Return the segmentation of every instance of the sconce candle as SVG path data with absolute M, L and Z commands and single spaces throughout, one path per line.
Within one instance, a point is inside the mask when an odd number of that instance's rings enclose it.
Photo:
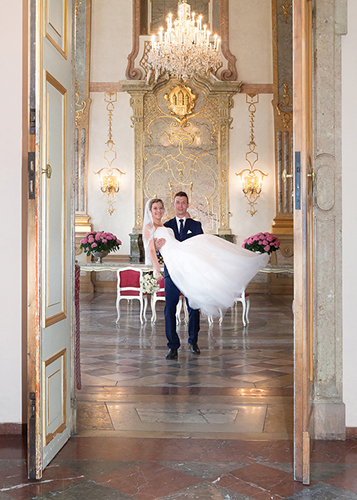
M 242 186 L 242 190 L 247 200 L 250 207 L 247 211 L 252 217 L 257 211 L 255 207 L 256 202 L 262 191 L 263 181 L 263 177 L 268 176 L 260 170 L 255 168 L 254 167 L 258 159 L 258 154 L 255 150 L 256 146 L 254 139 L 254 121 L 256 109 L 256 105 L 259 101 L 259 95 L 251 95 L 247 94 L 246 101 L 249 105 L 248 108 L 250 115 L 250 141 L 248 144 L 249 150 L 246 154 L 246 160 L 249 164 L 250 167 L 243 170 L 239 173 L 235 174 L 241 177 Z

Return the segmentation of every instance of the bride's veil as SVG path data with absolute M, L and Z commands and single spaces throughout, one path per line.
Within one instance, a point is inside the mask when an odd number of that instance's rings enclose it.
M 152 265 L 151 259 L 149 253 L 149 249 L 148 247 L 150 242 L 154 236 L 155 229 L 151 212 L 150 207 L 150 203 L 153 198 L 152 198 L 147 201 L 145 206 L 144 215 L 142 234 L 143 241 L 145 253 L 145 265 Z

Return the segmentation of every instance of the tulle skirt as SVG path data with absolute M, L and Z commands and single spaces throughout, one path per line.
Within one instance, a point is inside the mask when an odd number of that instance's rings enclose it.
M 167 238 L 166 243 L 160 250 L 172 280 L 179 289 L 187 298 L 191 307 L 195 309 L 200 309 L 203 314 L 217 316 L 223 311 L 232 306 L 236 298 L 241 296 L 248 284 L 258 271 L 266 266 L 269 259 L 267 254 L 258 254 L 244 249 L 213 235 L 201 234 L 180 242 L 172 238 Z M 158 237 L 166 237 L 163 233 Z

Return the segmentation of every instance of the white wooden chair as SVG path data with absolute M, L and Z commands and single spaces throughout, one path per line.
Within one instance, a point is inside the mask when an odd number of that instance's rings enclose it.
M 242 303 L 242 318 L 243 326 L 246 326 L 249 322 L 249 318 L 248 313 L 249 315 L 250 304 L 249 293 L 244 292 L 241 296 L 236 298 L 234 304 L 233 308 L 234 306 L 235 313 L 237 313 L 237 303 L 240 302 Z M 223 321 L 223 315 L 221 309 L 220 312 L 219 325 L 221 325 Z M 213 325 L 213 318 L 212 316 L 208 316 L 208 321 L 209 325 Z
M 162 278 L 158 283 L 160 287 L 159 291 L 153 293 L 151 297 L 151 307 L 152 311 L 151 322 L 155 323 L 157 318 L 156 313 L 156 302 L 160 300 L 166 301 L 165 300 L 165 293 L 164 278 Z
M 160 287 L 159 291 L 153 293 L 151 297 L 151 307 L 152 311 L 151 322 L 155 323 L 157 318 L 156 311 L 156 303 L 158 300 L 165 301 L 165 293 L 164 278 L 158 282 Z M 184 312 L 184 319 L 187 324 L 188 322 L 188 312 L 186 303 L 185 298 L 181 293 L 180 298 L 176 310 L 176 323 L 177 325 L 181 323 L 181 311 L 183 306 Z
M 140 282 L 142 275 L 142 271 L 143 270 L 131 267 L 127 267 L 117 270 L 117 297 L 116 301 L 117 317 L 116 323 L 118 323 L 120 318 L 120 302 L 122 299 L 131 300 L 139 300 L 140 304 L 140 311 L 139 316 L 141 324 L 146 321 L 147 295 L 141 289 Z
M 181 294 L 180 293 L 179 303 L 178 301 L 176 312 L 176 323 L 178 326 L 181 322 L 181 312 L 183 308 L 184 316 L 184 324 L 188 324 L 189 319 L 189 315 L 185 296 Z

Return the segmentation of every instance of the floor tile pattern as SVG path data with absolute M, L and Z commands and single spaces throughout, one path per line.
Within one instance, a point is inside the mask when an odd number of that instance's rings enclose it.
M 141 326 L 138 316 L 138 303 L 122 305 L 120 323 L 116 325 L 115 294 L 81 294 L 81 352 L 83 389 L 79 392 L 78 415 L 78 433 L 83 436 L 103 432 L 113 436 L 125 432 L 144 437 L 149 433 L 168 432 L 193 438 L 204 433 L 227 435 L 262 434 L 268 437 L 291 438 L 292 423 L 293 349 L 291 296 L 252 295 L 249 326 L 243 328 L 239 307 L 228 311 L 221 326 L 217 320 L 210 326 L 206 318 L 202 317 L 199 337 L 200 357 L 189 352 L 187 341 L 187 325 L 182 321 L 178 328 L 182 346 L 177 360 L 166 360 L 166 338 L 164 333 L 163 302 L 157 304 L 157 321 L 154 325 L 148 322 Z
M 81 331 L 82 389 L 78 394 L 78 435 L 69 441 L 45 470 L 41 481 L 28 481 L 26 466 L 26 439 L 21 436 L 0 436 L 0 500 L 281 500 L 357 500 L 357 440 L 333 442 L 315 442 L 312 455 L 311 484 L 306 486 L 294 481 L 293 472 L 292 413 L 293 361 L 291 297 L 252 296 L 249 328 L 241 326 L 240 312 L 228 311 L 221 327 L 216 320 L 211 328 L 203 318 L 199 340 L 201 356 L 192 355 L 186 347 L 186 325 L 180 325 L 181 346 L 178 361 L 167 361 L 162 304 L 158 304 L 158 323 L 140 326 L 137 306 L 123 307 L 119 325 L 115 325 L 115 298 L 112 294 L 82 295 Z
M 297 500 L 357 500 L 357 439 L 344 442 L 315 442 L 312 458 L 312 480 L 310 486 L 306 486 L 294 481 L 292 470 L 293 444 L 290 440 L 261 441 L 171 438 L 166 439 L 146 438 L 73 437 L 45 470 L 42 479 L 38 481 L 27 481 L 25 441 L 19 437 L 0 436 L 0 500 L 156 500 L 278 500 L 282 499 Z

